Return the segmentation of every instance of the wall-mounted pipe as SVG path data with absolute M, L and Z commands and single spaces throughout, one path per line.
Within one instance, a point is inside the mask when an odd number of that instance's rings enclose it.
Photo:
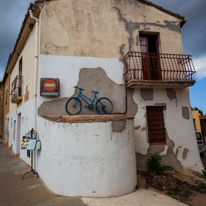
M 37 81 L 37 68 L 38 56 L 37 52 L 38 46 L 38 23 L 39 23 L 38 19 L 33 16 L 32 11 L 33 10 L 29 10 L 30 16 L 31 18 L 36 20 L 36 26 L 35 41 L 35 57 L 34 72 L 34 89 L 33 93 L 35 102 L 35 121 L 34 130 L 37 130 L 37 121 L 36 123 L 37 119 L 37 87 L 36 89 L 37 85 L 36 87 Z
M 37 129 L 37 74 L 38 58 L 38 36 L 39 22 L 37 18 L 33 16 L 32 11 L 33 10 L 29 10 L 30 16 L 33 20 L 34 18 L 36 22 L 36 26 L 35 41 L 35 56 L 34 73 L 34 89 L 33 93 L 34 101 L 34 130 L 38 132 Z M 36 169 L 36 158 L 34 158 L 34 169 Z M 34 154 L 34 157 L 36 157 L 36 154 Z
M 37 65 L 38 57 L 37 52 L 38 46 L 37 48 L 38 44 L 38 23 L 39 23 L 38 19 L 34 17 L 31 10 L 29 10 L 29 11 L 31 18 L 32 18 L 36 20 L 36 27 L 35 42 L 35 60 L 34 75 L 34 81 L 35 79 L 34 84 L 34 96 L 37 96 L 36 82 L 37 78 L 36 80 L 37 76 Z

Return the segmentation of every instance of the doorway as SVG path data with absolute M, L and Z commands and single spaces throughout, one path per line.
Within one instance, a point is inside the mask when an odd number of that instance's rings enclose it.
M 17 134 L 16 149 L 16 153 L 19 154 L 20 154 L 20 149 L 21 135 L 21 113 L 19 113 L 17 117 Z
M 14 120 L 13 131 L 13 141 L 15 141 L 16 129 L 16 120 Z
M 158 42 L 158 36 L 157 34 L 151 35 L 153 34 L 141 34 L 140 37 L 140 47 L 142 64 L 143 78 L 145 80 L 160 80 L 162 79 L 161 74 L 160 57 L 159 55 Z
M 7 118 L 6 132 L 6 141 L 8 144 L 9 140 L 9 118 Z
M 22 87 L 21 83 L 22 79 L 22 56 L 19 62 L 19 72 L 18 85 L 18 96 L 21 96 L 22 91 Z

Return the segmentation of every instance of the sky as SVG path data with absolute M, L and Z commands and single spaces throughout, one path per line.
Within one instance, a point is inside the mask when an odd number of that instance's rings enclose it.
M 183 26 L 181 30 L 183 45 L 184 54 L 192 55 L 192 57 L 196 72 L 196 84 L 190 88 L 190 102 L 192 107 L 197 107 L 202 110 L 204 115 L 206 114 L 206 10 L 206 0 L 150 0 L 150 1 L 163 7 L 169 10 L 184 16 L 187 21 L 185 25 Z
M 190 99 L 192 107 L 197 107 L 202 110 L 205 115 L 206 111 L 206 92 L 204 92 L 206 88 L 206 11 L 205 13 L 206 5 L 206 0 L 150 0 L 150 1 L 163 7 L 169 10 L 184 16 L 187 22 L 181 30 L 182 35 L 183 45 L 184 54 L 192 55 L 195 68 L 197 72 L 196 75 L 196 80 L 197 82 L 194 86 L 190 87 Z M 28 0 L 0 0 L 0 66 L 0 80 L 2 80 L 8 59 L 10 54 L 13 50 L 15 43 L 28 7 L 29 7 L 30 3 L 34 3 L 34 1 Z

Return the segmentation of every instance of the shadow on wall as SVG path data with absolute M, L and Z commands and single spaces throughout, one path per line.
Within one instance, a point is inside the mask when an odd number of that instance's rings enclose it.
M 112 102 L 113 104 L 113 109 L 112 114 L 116 113 L 120 114 L 121 113 L 125 113 L 126 109 L 126 92 L 124 84 L 119 84 L 119 85 L 115 83 L 107 76 L 105 71 L 101 68 L 82 68 L 80 71 L 79 76 L 79 80 L 77 84 L 77 85 L 85 90 L 82 93 L 92 99 L 94 94 L 92 91 L 99 91 L 99 95 L 98 93 L 97 95 L 98 98 L 105 97 L 109 98 Z M 74 96 L 76 97 L 78 95 L 74 93 L 71 97 L 58 99 L 50 101 L 46 101 L 42 103 L 38 110 L 38 115 L 42 116 L 43 115 L 68 115 L 65 109 L 65 105 L 68 99 Z M 98 114 L 95 109 L 91 110 L 88 110 L 90 109 L 83 107 L 87 105 L 83 100 L 81 100 L 82 104 L 82 109 L 79 115 L 98 115 Z M 132 95 L 130 95 L 130 98 L 132 98 L 131 102 L 136 105 L 133 101 Z M 75 91 L 78 93 L 79 91 L 80 90 Z

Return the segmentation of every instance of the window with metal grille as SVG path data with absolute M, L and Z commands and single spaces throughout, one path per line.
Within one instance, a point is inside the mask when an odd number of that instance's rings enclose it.
M 151 145 L 166 144 L 165 124 L 164 121 L 163 108 L 165 107 L 161 106 L 148 106 L 146 107 L 147 115 L 148 130 L 149 136 L 149 144 Z

